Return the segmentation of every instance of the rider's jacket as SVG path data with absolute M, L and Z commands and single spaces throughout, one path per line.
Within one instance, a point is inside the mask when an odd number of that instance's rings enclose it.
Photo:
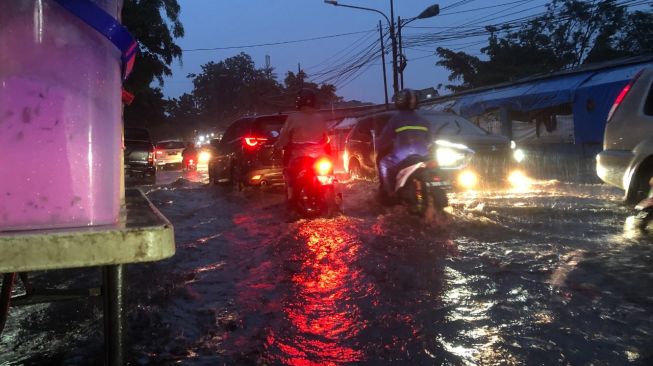
M 325 119 L 318 113 L 316 109 L 308 107 L 303 107 L 297 112 L 289 115 L 281 131 L 279 138 L 275 144 L 275 149 L 286 149 L 286 154 L 284 159 L 286 164 L 292 158 L 300 156 L 311 156 L 324 154 L 325 149 L 324 147 L 327 143 L 327 125 Z
M 381 153 L 386 154 L 395 151 L 399 151 L 411 147 L 427 147 L 431 142 L 431 134 L 428 120 L 418 114 L 414 111 L 398 111 L 388 122 L 382 131 L 377 141 L 377 150 Z

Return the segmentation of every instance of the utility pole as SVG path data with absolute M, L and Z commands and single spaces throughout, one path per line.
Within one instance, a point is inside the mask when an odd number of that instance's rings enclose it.
M 393 0 L 390 0 L 390 13 L 391 11 L 390 18 L 390 35 L 392 42 L 392 55 L 393 77 L 393 90 L 395 94 L 399 91 L 398 75 L 397 60 L 397 41 L 395 32 L 394 21 L 394 11 Z
M 266 65 L 265 70 L 267 78 L 270 79 L 272 78 L 272 73 L 271 60 L 270 55 L 266 55 L 265 57 L 265 61 Z
M 386 110 L 388 107 L 389 103 L 387 85 L 386 67 L 385 60 L 385 56 L 384 39 L 383 32 L 382 21 L 379 21 L 380 43 L 381 41 L 381 55 L 382 63 L 384 90 L 385 100 Z
M 301 78 L 301 65 L 298 61 L 298 72 L 297 77 L 299 78 L 300 82 L 300 90 L 304 88 L 303 87 L 304 81 L 302 76 Z
M 398 38 L 399 52 L 398 59 L 399 57 L 398 64 L 398 70 L 400 78 L 400 88 L 404 90 L 404 76 L 403 72 L 406 66 L 405 56 L 403 52 L 402 37 L 402 30 L 401 17 L 398 17 L 397 23 L 398 27 L 397 32 Z

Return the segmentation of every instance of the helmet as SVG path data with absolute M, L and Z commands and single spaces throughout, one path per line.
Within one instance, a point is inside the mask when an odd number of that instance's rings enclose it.
M 296 99 L 296 108 L 299 109 L 304 106 L 316 108 L 317 104 L 317 99 L 315 91 L 311 89 L 307 88 L 302 88 L 299 92 Z
M 403 89 L 398 92 L 395 96 L 395 105 L 397 109 L 402 110 L 413 110 L 417 108 L 418 97 L 416 92 L 411 89 Z

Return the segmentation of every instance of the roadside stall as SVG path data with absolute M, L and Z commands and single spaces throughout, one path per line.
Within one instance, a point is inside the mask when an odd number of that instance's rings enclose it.
M 139 45 L 117 19 L 122 7 L 122 0 L 54 0 L 46 1 L 14 0 L 0 3 L 0 153 L 3 157 L 0 174 L 0 273 L 4 273 L 0 303 L 0 333 L 4 327 L 10 305 L 20 305 L 87 296 L 103 296 L 104 306 L 106 364 L 125 365 L 124 341 L 125 315 L 124 287 L 127 282 L 123 264 L 156 261 L 175 255 L 173 228 L 140 191 L 124 191 L 122 130 L 122 102 L 130 94 L 122 91 L 121 84 L 130 74 Z M 101 266 L 103 271 L 102 289 L 83 292 L 29 290 L 27 295 L 12 299 L 12 288 L 17 272 Z

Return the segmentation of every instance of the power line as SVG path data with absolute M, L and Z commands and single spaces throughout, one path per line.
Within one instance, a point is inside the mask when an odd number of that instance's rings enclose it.
M 181 51 L 188 52 L 203 51 L 226 50 L 232 49 L 251 48 L 268 46 L 281 45 L 296 43 L 306 42 L 310 41 L 334 38 L 341 37 L 358 34 L 368 33 L 377 31 L 374 28 L 373 30 L 353 32 L 330 35 L 310 38 L 296 40 L 273 42 L 260 44 L 256 44 L 236 46 L 220 47 L 206 48 L 184 49 Z
M 532 0 L 519 0 L 490 6 L 481 7 L 453 12 L 448 12 L 442 13 L 438 15 L 439 17 L 471 12 L 475 12 L 478 11 L 483 10 L 500 7 L 531 1 Z

